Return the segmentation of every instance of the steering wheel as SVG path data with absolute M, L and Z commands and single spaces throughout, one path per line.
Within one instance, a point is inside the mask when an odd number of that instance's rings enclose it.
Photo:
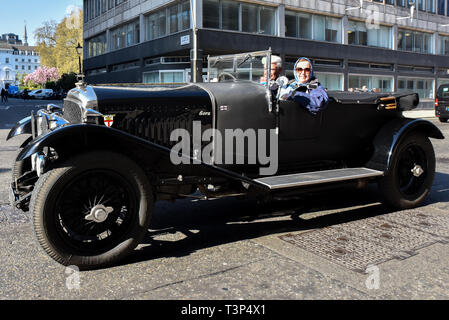
M 218 77 L 218 81 L 220 81 L 223 76 L 223 80 L 225 80 L 224 78 L 227 76 L 231 78 L 233 80 L 237 80 L 237 78 L 231 74 L 227 72 L 222 72 Z

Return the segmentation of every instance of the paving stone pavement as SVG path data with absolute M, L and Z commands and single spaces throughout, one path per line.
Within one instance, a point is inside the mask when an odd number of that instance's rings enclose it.
M 363 191 L 345 190 L 300 199 L 263 204 L 248 200 L 228 199 L 209 201 L 184 200 L 173 203 L 158 202 L 148 236 L 139 248 L 121 264 L 111 268 L 80 273 L 80 289 L 69 290 L 66 283 L 70 275 L 43 252 L 35 240 L 29 214 L 14 210 L 8 205 L 9 164 L 20 141 L 3 142 L 8 130 L 0 130 L 0 253 L 0 299 L 150 299 L 155 300 L 190 299 L 283 299 L 290 300 L 313 299 L 449 299 L 449 293 L 449 203 L 449 141 L 433 141 L 438 161 L 434 186 L 424 206 L 411 210 L 392 212 L 380 204 L 374 187 Z M 449 125 L 443 125 L 431 120 L 441 128 L 445 135 L 449 137 Z

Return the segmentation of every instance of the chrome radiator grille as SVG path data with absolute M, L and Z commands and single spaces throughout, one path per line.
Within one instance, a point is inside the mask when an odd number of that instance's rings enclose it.
M 69 100 L 64 100 L 64 107 L 63 112 L 64 118 L 68 121 L 73 124 L 80 123 L 82 122 L 82 111 L 80 106 L 76 103 Z

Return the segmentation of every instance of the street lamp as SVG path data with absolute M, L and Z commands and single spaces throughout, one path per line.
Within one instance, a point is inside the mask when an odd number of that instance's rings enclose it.
M 79 42 L 78 45 L 76 48 L 77 53 L 79 57 L 79 72 L 80 76 L 82 74 L 81 65 L 81 59 L 82 51 L 83 47 L 82 47 Z

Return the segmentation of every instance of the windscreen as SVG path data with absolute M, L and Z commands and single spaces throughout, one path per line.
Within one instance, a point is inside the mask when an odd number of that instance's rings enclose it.
M 209 63 L 208 82 L 219 82 L 229 80 L 247 80 L 259 83 L 264 75 L 264 65 L 268 58 L 269 52 L 258 52 L 252 53 L 213 57 L 209 58 Z

